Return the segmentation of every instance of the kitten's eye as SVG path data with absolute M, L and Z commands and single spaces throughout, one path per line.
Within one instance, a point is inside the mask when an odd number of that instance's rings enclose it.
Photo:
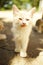
M 19 20 L 22 20 L 22 18 L 19 18 Z
M 29 19 L 26 19 L 26 21 L 29 21 Z

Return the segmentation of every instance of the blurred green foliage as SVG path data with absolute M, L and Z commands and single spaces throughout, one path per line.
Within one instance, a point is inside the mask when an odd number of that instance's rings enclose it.
M 29 1 L 34 8 L 34 6 L 38 7 L 39 5 L 40 0 L 29 0 Z
M 25 8 L 27 3 L 29 3 L 29 0 L 13 0 L 13 3 L 17 5 L 20 9 L 23 8 Z
M 38 8 L 40 0 L 13 0 L 13 3 L 17 5 L 20 9 L 22 8 L 26 8 L 28 5 L 28 8 L 30 4 L 33 8 L 34 6 Z
M 28 4 L 29 5 L 30 4 L 33 8 L 34 6 L 38 7 L 39 3 L 40 0 L 0 0 L 0 9 L 2 10 L 7 9 L 11 9 L 13 4 L 17 5 L 19 9 L 20 8 L 21 9 L 22 8 L 26 8 Z M 28 5 L 28 7 L 29 7 L 29 6 Z
M 13 5 L 13 1 L 11 0 L 0 0 L 0 10 L 11 9 L 12 5 Z

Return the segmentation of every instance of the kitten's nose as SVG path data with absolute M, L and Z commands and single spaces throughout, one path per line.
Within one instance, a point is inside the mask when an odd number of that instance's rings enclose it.
M 26 23 L 22 23 L 21 26 L 21 27 L 25 27 L 26 25 Z

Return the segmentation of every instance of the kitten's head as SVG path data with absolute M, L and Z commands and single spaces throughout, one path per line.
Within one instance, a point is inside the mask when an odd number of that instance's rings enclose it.
M 32 22 L 31 19 L 36 9 L 34 8 L 36 7 L 33 8 L 29 11 L 24 10 L 20 11 L 15 4 L 14 6 L 13 4 L 13 10 L 14 18 L 14 22 L 22 27 L 24 27 L 28 25 L 28 24 Z

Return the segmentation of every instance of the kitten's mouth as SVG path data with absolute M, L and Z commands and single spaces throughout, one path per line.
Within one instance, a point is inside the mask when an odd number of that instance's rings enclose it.
M 26 25 L 24 22 L 22 25 L 21 23 L 21 27 L 25 27 Z

